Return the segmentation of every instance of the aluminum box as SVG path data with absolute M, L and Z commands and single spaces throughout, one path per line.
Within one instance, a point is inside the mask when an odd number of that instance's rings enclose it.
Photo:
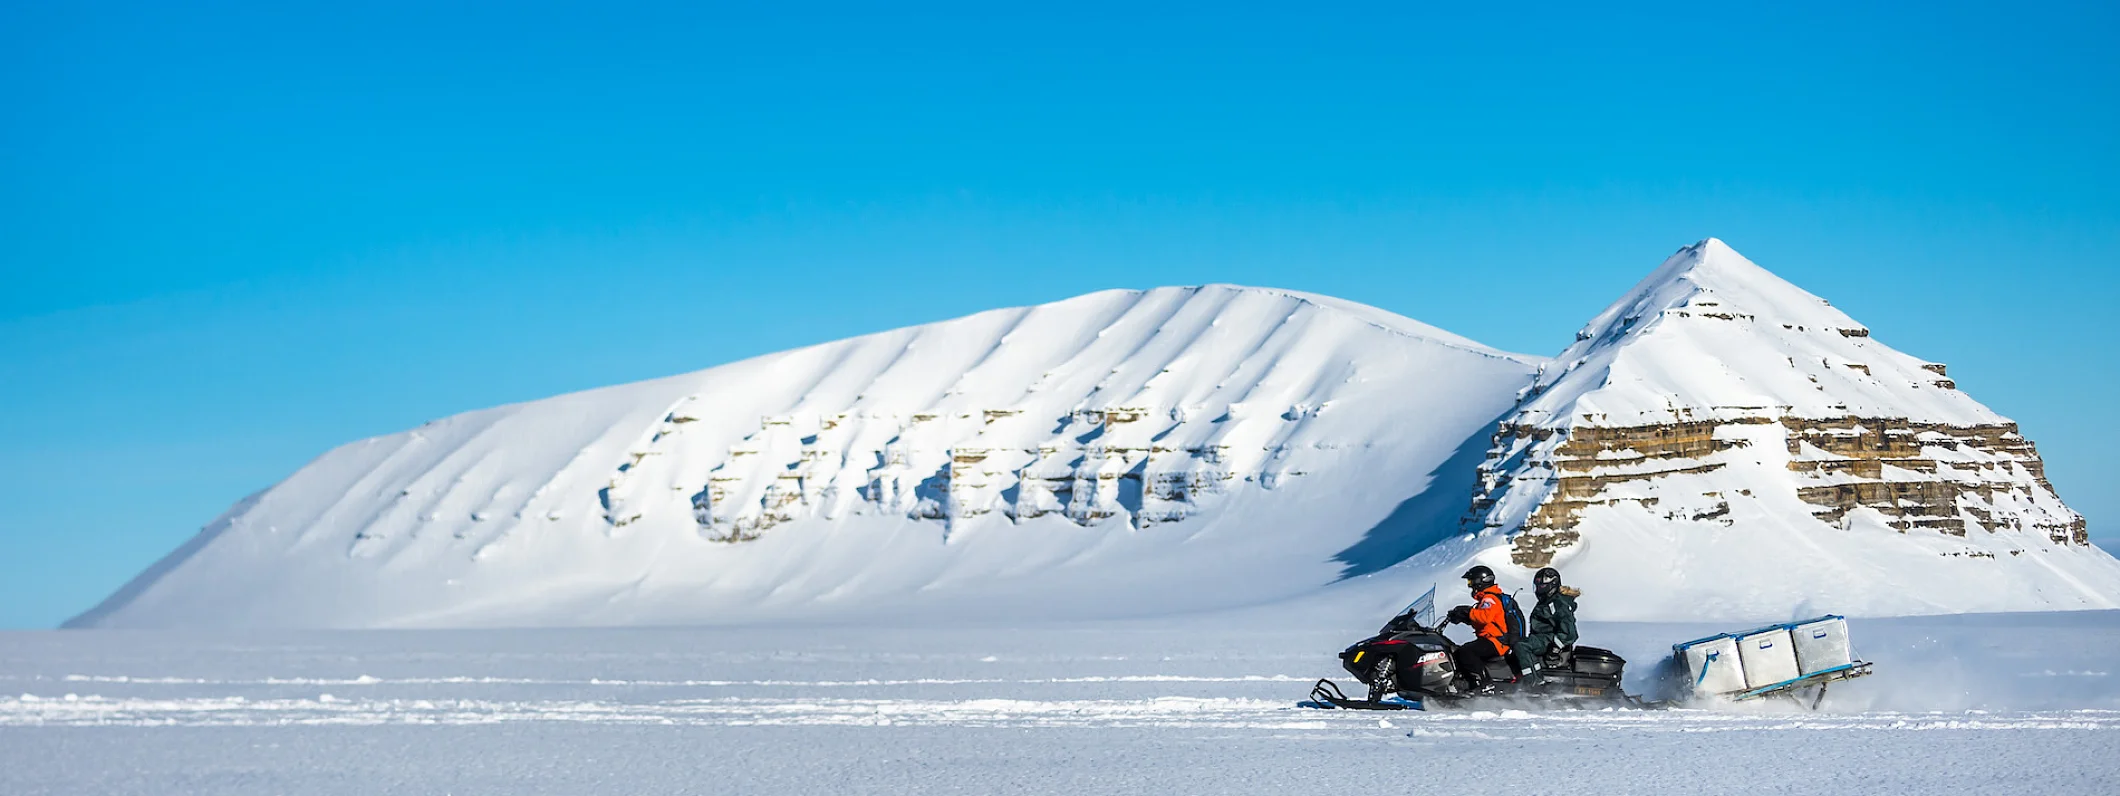
M 1779 625 L 1739 634 L 1736 639 L 1747 688 L 1755 689 L 1795 679 L 1801 676 L 1794 642 L 1787 625 Z
M 1845 617 L 1829 616 L 1789 624 L 1800 674 L 1805 675 L 1850 666 L 1854 661 Z
M 1743 691 L 1746 687 L 1746 679 L 1736 638 L 1725 634 L 1683 643 L 1673 647 L 1682 663 L 1691 691 L 1703 694 L 1721 694 Z

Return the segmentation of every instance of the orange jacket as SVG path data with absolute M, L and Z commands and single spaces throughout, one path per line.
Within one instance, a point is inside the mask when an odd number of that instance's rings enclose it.
M 1507 617 L 1502 601 L 1503 591 L 1496 585 L 1474 594 L 1475 601 L 1469 613 L 1470 623 L 1478 638 L 1490 639 L 1499 653 L 1508 654 L 1509 646 L 1502 640 L 1507 632 Z

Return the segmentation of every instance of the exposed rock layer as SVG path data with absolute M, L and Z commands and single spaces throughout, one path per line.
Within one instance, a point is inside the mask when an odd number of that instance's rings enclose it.
M 1811 521 L 1851 532 L 1867 526 L 1959 536 L 2003 534 L 2002 548 L 2025 544 L 2088 545 L 2085 522 L 2056 497 L 2034 445 L 2012 424 L 1958 391 L 1943 365 L 1914 359 L 1882 345 L 1860 324 L 1711 240 L 1682 251 L 1578 335 L 1578 342 L 1528 388 L 1518 410 L 1497 427 L 1467 519 L 1469 530 L 1499 530 L 1511 536 L 1510 561 L 1524 567 L 1543 567 L 1598 536 L 1603 526 L 1733 527 L 1740 517 L 1773 518 L 1745 526 L 1760 534 L 1793 519 L 1782 507 L 1799 507 Z
M 1557 438 L 1554 430 L 1504 423 L 1494 436 L 1494 449 L 1483 469 L 1483 493 L 1475 498 L 1474 513 L 1484 521 L 1495 499 L 1490 492 L 1508 488 L 1513 478 L 1544 478 L 1551 482 L 1546 497 L 1514 533 L 1511 561 L 1527 568 L 1547 567 L 1558 552 L 1580 541 L 1584 510 L 1594 506 L 1626 506 L 1653 512 L 1666 498 L 1617 486 L 1706 473 L 1729 466 L 1722 455 L 1781 435 L 1787 470 L 1797 475 L 1795 493 L 1820 521 L 1844 527 L 1852 510 L 1865 507 L 1889 519 L 1884 524 L 1901 532 L 1923 530 L 1964 537 L 1968 532 L 2033 532 L 2056 544 L 2089 545 L 2084 519 L 2054 509 L 2058 503 L 2033 444 L 2010 423 L 1963 427 L 1893 418 L 1842 417 L 1822 420 L 1783 416 L 1622 427 L 1575 426 L 1543 451 L 1539 443 Z M 1728 499 L 1753 497 L 1708 490 L 1698 496 L 1717 503 L 1710 508 L 1660 512 L 1668 520 L 1719 521 L 1730 513 Z M 1532 456 L 1544 466 L 1507 471 L 1503 463 Z M 1764 435 L 1738 426 L 1763 427 Z

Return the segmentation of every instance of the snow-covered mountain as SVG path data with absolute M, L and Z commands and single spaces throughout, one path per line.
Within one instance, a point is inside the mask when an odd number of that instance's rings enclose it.
M 2036 452 L 2011 424 L 1954 389 L 1940 367 L 1891 351 L 1844 315 L 1711 240 L 1683 250 L 1592 323 L 1558 361 L 1501 352 L 1386 311 L 1323 296 L 1232 286 L 1106 292 L 838 341 L 679 376 L 475 412 L 340 448 L 246 501 L 72 625 L 81 626 L 457 626 L 699 623 L 896 618 L 1136 616 L 1290 600 L 1386 604 L 1481 559 L 1516 581 L 1552 561 L 1593 592 L 1585 611 L 1604 618 L 1758 618 L 1814 608 L 1874 614 L 2120 606 L 2120 562 L 2085 543 L 2083 525 L 2044 482 Z
M 1110 616 L 1205 608 L 1283 598 L 1398 561 L 1454 527 L 1480 450 L 1459 450 L 1508 409 L 1543 359 L 1504 353 L 1382 310 L 1324 297 L 1255 288 L 1214 286 L 1107 292 L 834 342 L 683 375 L 460 415 L 407 432 L 345 445 L 242 504 L 75 624 L 107 626 L 224 625 L 358 626 L 721 622 L 879 614 Z M 1409 521 L 1399 504 L 1432 485 L 1437 496 L 1424 522 Z
M 1507 535 L 1506 560 L 1525 569 L 1557 564 L 1576 582 L 1617 600 L 1605 617 L 1668 617 L 1672 605 L 1710 615 L 1759 615 L 1784 605 L 1887 614 L 2114 607 L 2120 594 L 2120 567 L 2088 542 L 2085 521 L 2056 497 L 2033 445 L 2013 424 L 1958 390 L 1943 366 L 1891 350 L 1851 317 L 1710 239 L 1680 251 L 1582 330 L 1574 344 L 1540 374 L 1517 410 L 1498 426 L 1467 529 Z

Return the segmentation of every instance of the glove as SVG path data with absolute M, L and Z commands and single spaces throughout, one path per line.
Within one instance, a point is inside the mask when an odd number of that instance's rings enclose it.
M 1451 608 L 1447 615 L 1449 621 L 1461 624 L 1470 624 L 1470 616 L 1471 606 L 1461 605 Z

